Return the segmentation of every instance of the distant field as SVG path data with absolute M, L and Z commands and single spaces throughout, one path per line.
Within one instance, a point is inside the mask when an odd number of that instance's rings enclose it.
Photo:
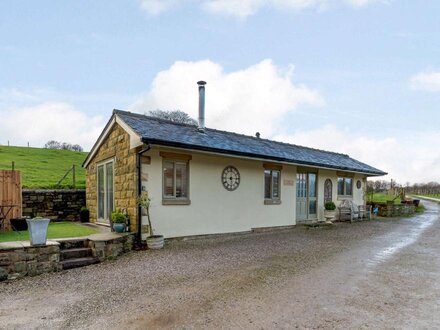
M 0 169 L 11 169 L 11 164 L 14 160 L 16 170 L 20 170 L 22 174 L 23 188 L 54 188 L 56 184 L 74 163 L 76 166 L 76 188 L 85 188 L 85 171 L 81 166 L 88 153 L 84 152 L 76 152 L 65 150 L 57 150 L 37 148 L 21 147 L 14 147 L 0 146 Z M 61 184 L 64 189 L 72 186 L 72 176 L 71 172 Z
M 373 196 L 369 195 L 367 195 L 367 200 L 370 202 L 381 203 L 385 203 L 389 200 L 390 201 L 394 199 L 394 195 L 393 197 L 390 197 L 389 195 L 382 193 L 374 193 Z M 396 198 L 394 201 L 395 204 L 400 204 L 400 198 Z

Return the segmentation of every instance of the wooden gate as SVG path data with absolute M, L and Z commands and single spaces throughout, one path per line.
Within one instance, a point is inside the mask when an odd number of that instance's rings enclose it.
M 0 218 L 3 214 L 7 213 L 6 219 L 4 221 L 4 227 L 7 231 L 11 229 L 10 224 L 10 219 L 14 218 L 18 218 L 22 216 L 22 196 L 21 175 L 21 171 L 9 170 L 0 170 L 0 207 L 2 208 L 0 211 Z

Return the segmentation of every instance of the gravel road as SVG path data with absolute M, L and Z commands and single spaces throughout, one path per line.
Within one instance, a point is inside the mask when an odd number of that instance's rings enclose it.
M 307 229 L 301 226 L 291 230 L 172 242 L 163 251 L 145 251 L 133 252 L 113 261 L 87 267 L 0 284 L 0 329 L 145 329 L 166 328 L 189 329 L 372 329 L 427 329 L 440 328 L 440 239 L 439 205 L 426 201 L 427 212 L 412 218 L 375 220 L 362 222 L 337 224 L 328 229 Z

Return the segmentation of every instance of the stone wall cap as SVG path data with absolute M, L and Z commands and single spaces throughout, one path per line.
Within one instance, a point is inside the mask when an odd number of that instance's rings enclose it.
M 0 251 L 5 250 L 13 250 L 22 249 L 32 247 L 38 248 L 37 247 L 55 246 L 59 246 L 59 243 L 55 241 L 49 240 L 47 240 L 45 245 L 32 246 L 29 241 L 20 241 L 6 242 L 0 243 Z

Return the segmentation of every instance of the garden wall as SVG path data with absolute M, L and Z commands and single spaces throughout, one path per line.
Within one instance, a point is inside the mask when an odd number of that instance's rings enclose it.
M 76 220 L 79 216 L 79 210 L 86 205 L 86 194 L 84 189 L 62 190 L 52 189 L 54 190 L 39 190 L 23 189 L 22 194 L 22 204 L 23 216 L 27 216 L 32 217 L 39 216 L 52 219 L 53 220 Z

